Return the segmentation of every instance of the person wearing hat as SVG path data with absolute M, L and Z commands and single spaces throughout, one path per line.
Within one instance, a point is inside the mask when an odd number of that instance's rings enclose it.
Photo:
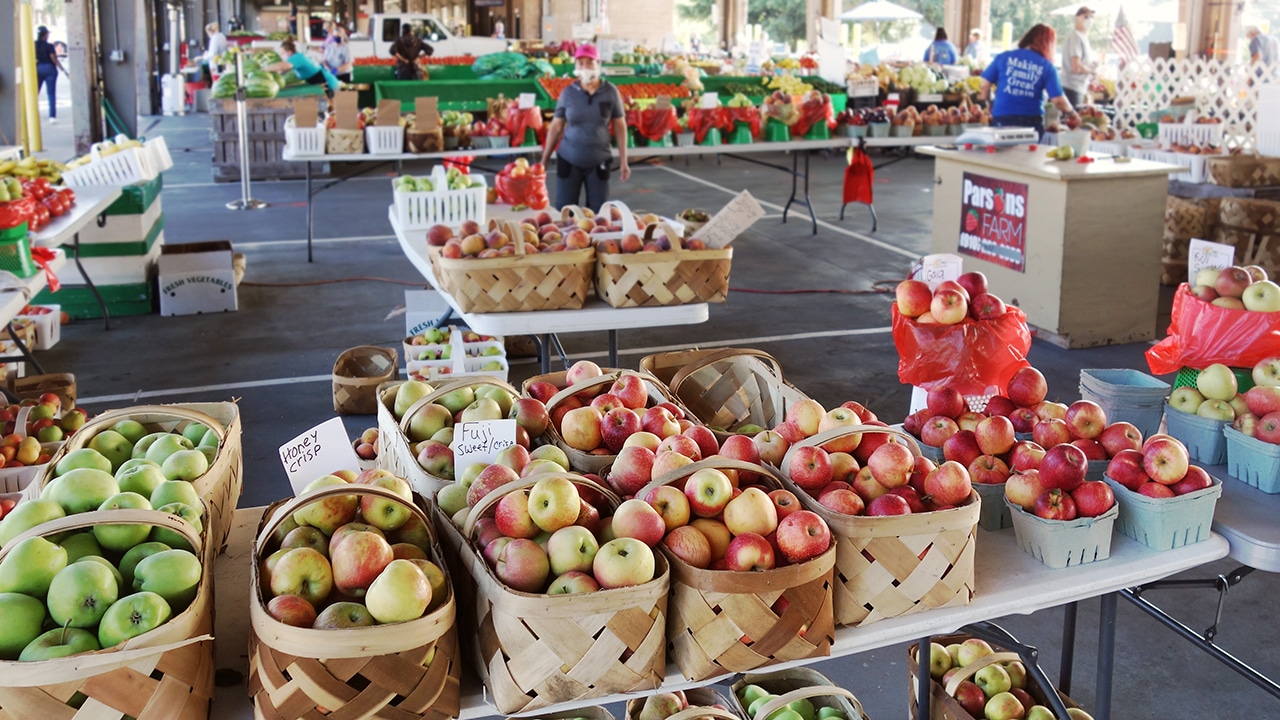
M 1074 18 L 1074 29 L 1068 33 L 1064 40 L 1062 54 L 1063 69 L 1062 84 L 1065 95 L 1073 107 L 1080 107 L 1088 97 L 1089 84 L 1097 69 L 1098 64 L 1090 45 L 1088 34 L 1095 12 L 1087 7 L 1081 6 L 1077 11 Z
M 420 80 L 417 63 L 417 59 L 424 54 L 429 56 L 433 54 L 432 48 L 421 40 L 415 33 L 411 24 L 406 23 L 402 27 L 401 36 L 394 41 L 390 48 L 390 53 L 395 59 L 395 79 L 400 80 Z
M 36 67 L 38 80 L 37 96 L 41 87 L 46 87 L 49 107 L 49 117 L 51 122 L 56 122 L 56 81 L 59 72 L 65 72 L 58 59 L 55 47 L 48 41 L 49 31 L 46 26 L 38 26 L 35 44 Z
M 602 78 L 598 51 L 593 45 L 585 44 L 576 49 L 574 74 L 577 79 L 560 94 L 543 149 L 542 162 L 546 167 L 553 149 L 556 153 L 554 202 L 556 206 L 581 205 L 597 212 L 608 199 L 612 157 L 610 142 L 611 131 L 618 147 L 620 179 L 625 183 L 630 177 L 626 146 L 627 134 L 621 97 L 616 87 Z M 580 202 L 585 187 L 586 203 Z

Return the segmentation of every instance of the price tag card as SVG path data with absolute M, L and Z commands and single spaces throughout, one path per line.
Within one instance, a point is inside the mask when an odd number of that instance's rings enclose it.
M 451 446 L 454 452 L 454 468 L 464 469 L 477 462 L 493 464 L 498 453 L 505 448 L 516 444 L 516 421 L 512 419 L 466 422 L 455 426 L 453 442 Z
M 654 109 L 659 111 L 663 111 L 671 109 L 671 98 L 666 95 L 659 95 L 655 98 Z
M 520 93 L 518 97 L 518 109 L 532 109 L 535 105 L 535 94 L 531 93 Z
M 399 125 L 401 106 L 400 101 L 395 99 L 383 99 L 378 102 L 376 119 L 375 124 L 381 127 L 393 127 Z
M 439 127 L 440 123 L 440 118 L 438 110 L 438 98 L 433 96 L 426 96 L 415 99 L 415 112 L 416 123 L 425 131 L 432 131 Z
M 359 463 L 341 418 L 333 418 L 307 431 L 280 447 L 279 454 L 295 495 L 300 494 L 307 485 L 317 478 L 341 470 L 351 470 L 359 472 Z
M 358 129 L 357 120 L 359 114 L 358 93 L 354 91 L 342 91 L 335 94 L 334 102 L 336 110 L 336 125 L 338 129 L 354 130 Z
M 1188 257 L 1188 283 L 1194 286 L 1196 277 L 1200 270 L 1207 268 L 1221 269 L 1235 265 L 1235 249 L 1231 246 L 1194 238 L 1190 241 Z
M 934 289 L 945 280 L 956 280 L 962 272 L 962 260 L 958 255 L 944 253 L 924 256 L 913 270 L 912 277 L 927 283 L 932 291 Z
M 701 104 L 701 109 L 716 109 L 719 105 L 718 93 L 714 92 L 707 92 L 702 95 Z
M 314 128 L 318 122 L 317 100 L 314 96 L 298 97 L 293 103 L 293 107 L 295 115 L 295 128 Z
M 765 214 L 763 209 L 748 191 L 743 191 L 732 200 L 691 237 L 705 241 L 708 248 L 724 248 Z

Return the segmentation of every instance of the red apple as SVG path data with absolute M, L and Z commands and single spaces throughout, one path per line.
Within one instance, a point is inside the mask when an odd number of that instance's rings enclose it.
M 1049 520 L 1071 521 L 1077 518 L 1077 511 L 1075 504 L 1068 492 L 1055 488 L 1044 491 L 1034 505 L 1033 513 L 1038 517 Z
M 642 429 L 653 434 L 662 439 L 679 434 L 681 430 L 677 419 L 667 408 L 656 406 L 646 410 L 642 418 Z
M 1064 419 L 1070 429 L 1073 439 L 1095 439 L 1102 433 L 1107 424 L 1105 413 L 1099 405 L 1091 401 L 1082 400 L 1074 403 L 1069 406 Z
M 865 432 L 859 445 L 852 454 L 861 466 L 865 466 L 867 460 L 874 451 L 883 444 L 892 443 L 903 444 L 901 440 L 892 434 L 883 432 Z M 888 427 L 883 421 L 877 420 L 873 421 L 865 421 L 865 425 L 880 427 Z
M 1108 457 L 1115 457 L 1120 451 L 1125 449 L 1140 450 L 1142 445 L 1142 438 L 1141 433 L 1133 424 L 1126 422 L 1115 422 L 1106 427 L 1097 439 L 1104 447 Z
M 940 288 L 934 294 L 930 307 L 930 314 L 939 324 L 948 325 L 954 325 L 963 322 L 968 315 L 968 302 L 961 291 Z
M 1022 407 L 1032 407 L 1044 400 L 1047 394 L 1047 383 L 1042 373 L 1033 367 L 1022 367 L 1012 375 L 1006 386 L 1006 396 L 1016 405 Z
M 904 486 L 892 489 L 886 494 L 896 495 L 901 497 L 906 500 L 912 513 L 919 513 L 928 511 L 920 494 L 915 488 L 908 486 Z
M 1182 495 L 1212 487 L 1213 481 L 1210 475 L 1202 468 L 1198 466 L 1191 465 L 1183 479 L 1171 486 L 1170 487 L 1176 495 Z
M 909 279 L 899 283 L 895 291 L 895 298 L 899 312 L 906 317 L 915 318 L 928 311 L 932 300 L 932 293 L 927 284 L 921 281 Z
M 1153 498 L 1170 498 L 1176 495 L 1170 486 L 1155 482 L 1147 482 L 1138 487 L 1137 492 L 1145 496 Z
M 1002 395 L 996 395 L 989 399 L 984 410 L 985 414 L 989 416 L 999 415 L 1004 416 L 1008 416 L 1017 406 L 1009 398 Z
M 1023 471 L 1031 469 L 1038 469 L 1040 461 L 1045 453 L 1044 448 L 1032 441 L 1018 441 L 1010 452 L 1008 463 L 1012 471 Z
M 1271 412 L 1260 417 L 1257 421 L 1254 435 L 1257 439 L 1274 444 L 1280 444 L 1280 412 Z
M 773 503 L 778 520 L 780 521 L 789 515 L 801 509 L 802 507 L 797 497 L 792 493 L 784 489 L 777 489 L 769 492 L 768 496 Z
M 1111 509 L 1115 502 L 1114 495 L 1109 485 L 1101 481 L 1084 481 L 1070 493 L 1080 517 L 1097 517 Z
M 872 453 L 867 463 L 872 475 L 880 484 L 889 489 L 906 485 L 914 466 L 914 457 L 909 449 L 902 445 L 896 444 L 885 444 Z
M 887 493 L 870 501 L 866 508 L 866 516 L 890 516 L 911 514 L 911 509 L 906 499 L 899 495 Z
M 1032 433 L 1035 425 L 1040 420 L 1035 412 L 1029 408 L 1015 408 L 1008 416 L 1013 425 L 1015 431 L 1019 433 Z
M 1231 266 L 1221 271 L 1213 287 L 1221 297 L 1240 298 L 1252 282 L 1252 278 L 1244 268 L 1237 266 Z
M 986 414 L 972 411 L 966 411 L 955 419 L 959 429 L 965 430 L 976 431 L 978 425 L 988 417 Z
M 926 494 L 932 497 L 935 503 L 941 505 L 959 505 L 969 497 L 972 491 L 971 480 L 965 466 L 953 461 L 949 461 L 944 463 L 926 477 L 925 482 Z
M 981 421 L 974 433 L 979 447 L 985 455 L 1003 455 L 1011 450 L 1016 441 L 1014 425 L 1009 418 L 1001 416 L 993 416 Z
M 779 434 L 770 430 L 765 430 L 752 437 L 752 441 L 761 462 L 780 468 L 790 443 Z
M 1189 465 L 1189 457 L 1185 446 L 1179 441 L 1173 438 L 1158 438 L 1147 443 L 1143 453 L 1144 457 L 1143 468 L 1147 475 L 1155 482 L 1166 485 L 1174 485 L 1186 475 Z
M 624 497 L 633 496 L 653 479 L 652 471 L 656 456 L 654 452 L 643 446 L 627 446 L 620 450 L 610 469 L 607 479 L 608 484 Z
M 850 482 L 860 468 L 856 460 L 853 456 L 846 453 L 838 452 L 829 453 L 833 471 L 832 482 L 839 481 L 846 482 Z
M 606 412 L 601 422 L 601 436 L 605 446 L 613 453 L 617 454 L 622 450 L 626 439 L 635 433 L 641 431 L 641 419 L 633 411 L 624 407 L 616 407 Z M 602 395 L 595 398 L 598 400 L 609 395 Z
M 788 475 L 798 486 L 807 491 L 812 492 L 820 489 L 832 481 L 833 469 L 828 452 L 819 447 L 809 446 L 795 448 L 788 463 L 787 471 Z
M 661 455 L 665 451 L 673 451 L 685 456 L 696 462 L 703 458 L 698 442 L 688 435 L 680 434 L 676 434 L 667 437 L 661 441 L 655 454 Z
M 1244 393 L 1245 402 L 1250 413 L 1260 418 L 1270 413 L 1280 411 L 1280 387 L 1256 385 Z
M 733 538 L 726 551 L 724 559 L 728 570 L 743 572 L 748 571 L 773 569 L 776 565 L 776 559 L 773 545 L 764 537 L 756 533 L 744 533 Z
M 972 297 L 964 286 L 958 282 L 953 280 L 944 280 L 934 288 L 935 297 L 939 291 L 948 292 L 956 292 L 960 294 L 967 303 Z
M 1096 440 L 1088 439 L 1073 440 L 1071 444 L 1081 449 L 1084 453 L 1088 461 L 1106 461 L 1109 459 L 1106 449 L 1101 443 Z
M 1005 485 L 1005 497 L 1011 502 L 1030 512 L 1034 509 L 1035 503 L 1045 489 L 1040 479 L 1038 470 L 1028 470 L 1010 476 Z
M 936 415 L 929 418 L 921 429 L 920 438 L 927 446 L 940 447 L 951 437 L 961 430 L 952 418 L 940 415 Z
M 617 397 L 625 407 L 636 410 L 641 410 L 646 407 L 648 400 L 648 388 L 643 378 L 638 375 L 624 372 L 609 388 L 609 393 Z
M 1042 447 L 1051 448 L 1057 445 L 1068 443 L 1073 439 L 1070 428 L 1064 420 L 1056 419 L 1038 421 L 1033 428 L 1033 440 Z
M 975 459 L 983 454 L 982 450 L 977 441 L 976 434 L 970 431 L 959 431 L 946 441 L 943 445 L 943 452 L 945 460 L 957 462 L 966 467 Z
M 946 386 L 930 389 L 927 394 L 926 401 L 927 406 L 933 416 L 941 416 L 954 419 L 968 409 L 963 397 L 958 390 Z
M 968 468 L 971 482 L 981 484 L 1003 484 L 1008 478 L 1010 473 L 1008 465 L 1001 459 L 993 455 L 982 455 L 974 460 Z
M 1085 479 L 1088 466 L 1086 456 L 1080 448 L 1070 444 L 1059 444 L 1047 450 L 1038 467 L 1041 481 L 1046 489 L 1060 489 L 1067 493 L 1073 490 Z
M 835 512 L 850 515 L 861 515 L 865 510 L 865 504 L 861 496 L 851 490 L 843 489 L 825 490 L 818 498 L 819 504 Z
M 988 282 L 986 277 L 981 271 L 970 271 L 960 275 L 956 280 L 959 285 L 964 288 L 970 298 L 976 299 L 981 295 L 988 293 Z
M 984 292 L 974 297 L 970 304 L 970 315 L 977 320 L 991 320 L 1004 315 L 1006 311 L 1005 303 L 999 297 Z
M 721 453 L 720 445 L 711 430 L 704 426 L 700 425 L 693 425 L 682 432 L 683 435 L 692 439 L 696 442 L 699 451 L 700 457 L 705 458 Z
M 917 438 L 920 438 L 925 422 L 932 417 L 927 408 L 924 408 L 908 415 L 903 422 L 903 429 L 910 434 Z
M 1106 476 L 1130 490 L 1137 491 L 1140 486 L 1150 480 L 1143 467 L 1144 463 L 1144 456 L 1139 450 L 1122 450 L 1111 459 L 1106 470 Z
M 816 557 L 827 551 L 831 542 L 831 533 L 825 521 L 818 514 L 805 510 L 801 510 L 791 514 L 779 521 L 775 535 L 777 545 L 783 556 L 791 563 L 801 563 Z

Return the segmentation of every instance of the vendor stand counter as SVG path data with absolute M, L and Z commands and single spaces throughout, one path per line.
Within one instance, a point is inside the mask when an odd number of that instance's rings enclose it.
M 1156 320 L 1160 288 L 1161 248 L 1169 175 L 1179 172 L 1179 166 L 1138 160 L 1119 162 L 1109 156 L 1090 156 L 1093 162 L 1057 161 L 1045 157 L 1044 146 L 1019 146 L 995 151 L 951 149 L 936 146 L 919 148 L 919 152 L 936 157 L 932 252 L 959 254 L 965 259 L 965 269 L 985 272 L 992 292 L 1023 310 L 1041 337 L 1063 347 L 1074 348 L 1152 340 L 1157 335 Z
M 1099 596 L 1110 599 L 1114 611 L 1114 593 L 1127 587 L 1161 578 L 1225 557 L 1228 543 L 1217 534 L 1198 544 L 1158 553 L 1116 532 L 1108 560 L 1053 571 L 1018 548 L 1012 528 L 997 532 L 980 531 L 976 561 L 977 594 L 970 606 L 936 609 L 872 623 L 862 628 L 838 628 L 830 656 L 845 656 L 954 631 L 968 624 L 1012 614 L 1023 614 Z M 216 665 L 221 676 L 228 668 L 247 678 L 248 617 L 249 569 L 254 538 L 264 507 L 237 509 L 226 551 L 215 566 L 215 637 Z M 217 688 L 211 716 L 215 720 L 248 719 L 254 716 L 244 681 Z M 502 716 L 489 701 L 468 666 L 464 667 L 461 720 Z M 1098 720 L 1108 720 L 1112 658 L 1099 658 Z M 541 716 L 582 707 L 605 705 L 652 692 L 632 695 L 614 695 L 544 708 L 532 714 Z M 686 681 L 671 664 L 663 688 L 663 692 L 726 681 L 726 676 L 694 682 Z M 770 670 L 822 662 L 824 657 L 806 661 L 770 666 Z M 1103 620 L 1103 632 L 1115 630 Z
M 495 336 L 526 335 L 538 337 L 541 373 L 550 373 L 550 356 L 552 337 L 558 333 L 608 331 L 609 341 L 608 367 L 618 367 L 618 330 L 696 324 L 708 321 L 709 309 L 706 303 L 658 307 L 614 308 L 592 294 L 581 309 L 493 313 L 477 313 L 463 312 L 449 293 L 437 290 L 451 307 L 439 324 L 455 313 L 475 332 Z M 425 230 L 402 230 L 394 204 L 389 209 L 390 223 L 406 256 L 432 286 L 439 289 L 427 251 Z
M 93 222 L 97 222 L 105 211 L 123 194 L 121 188 L 116 186 L 87 186 L 76 189 L 76 203 L 63 215 L 54 219 L 39 232 L 30 236 L 32 247 L 57 248 L 68 245 L 73 248 L 76 265 L 87 286 L 98 302 L 102 311 L 105 329 L 110 329 L 110 316 L 107 305 L 84 268 L 80 256 L 80 231 Z M 41 367 L 32 360 L 36 368 Z

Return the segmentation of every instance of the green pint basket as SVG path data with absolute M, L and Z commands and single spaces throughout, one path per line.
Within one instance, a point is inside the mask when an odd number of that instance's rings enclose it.
M 710 128 L 705 134 L 703 139 L 700 144 L 704 146 L 717 146 L 722 144 L 722 137 L 719 129 L 715 128 Z
M 18 226 L 0 232 L 0 270 L 8 271 L 21 278 L 27 278 L 35 275 L 38 269 L 32 258 L 27 238 L 27 222 Z
M 730 144 L 751 144 L 754 140 L 751 133 L 750 125 L 746 123 L 737 122 L 727 141 Z
M 789 127 L 778 121 L 773 119 L 766 120 L 764 131 L 764 139 L 768 142 L 786 142 L 791 139 Z
M 1272 444 L 1244 434 L 1227 425 L 1223 430 L 1226 443 L 1226 462 L 1229 475 L 1267 494 L 1280 494 L 1280 445 Z

